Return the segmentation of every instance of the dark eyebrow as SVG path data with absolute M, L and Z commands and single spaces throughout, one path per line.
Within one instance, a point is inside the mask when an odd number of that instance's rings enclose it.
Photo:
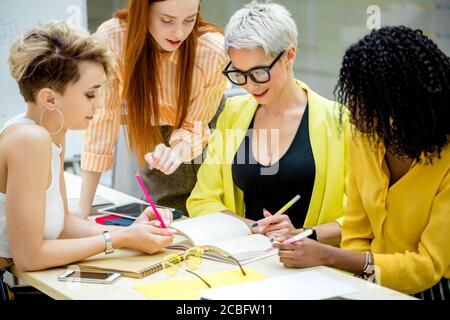
M 247 72 L 252 70 L 255 69 L 269 67 L 266 65 L 258 65 L 248 69 L 245 71 L 244 71 L 240 69 L 235 68 L 236 67 L 232 64 L 229 66 L 234 68 L 232 69 L 230 70 L 232 71 Z
M 176 19 L 178 18 L 167 14 L 161 14 L 159 15 L 164 16 L 172 19 Z M 198 13 L 195 13 L 191 15 L 186 18 L 186 19 L 188 18 L 192 18 L 196 16 L 197 16 Z
M 100 88 L 102 86 L 100 85 L 96 85 L 90 88 L 89 89 L 89 90 L 94 89 Z

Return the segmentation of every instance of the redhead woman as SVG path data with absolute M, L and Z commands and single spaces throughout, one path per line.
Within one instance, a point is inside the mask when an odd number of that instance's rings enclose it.
M 100 90 L 102 110 L 97 111 L 85 137 L 82 156 L 83 180 L 79 215 L 87 217 L 101 173 L 111 168 L 114 158 L 113 154 L 118 135 L 120 124 L 124 124 L 129 147 L 142 168 L 141 175 L 158 204 L 185 210 L 185 202 L 195 183 L 197 166 L 191 160 L 201 154 L 209 136 L 208 124 L 216 112 L 228 81 L 221 73 L 227 59 L 223 51 L 223 36 L 220 28 L 205 22 L 200 15 L 200 0 L 167 0 L 163 1 L 131 0 L 126 7 L 100 26 L 98 31 L 109 39 L 116 63 L 111 85 Z

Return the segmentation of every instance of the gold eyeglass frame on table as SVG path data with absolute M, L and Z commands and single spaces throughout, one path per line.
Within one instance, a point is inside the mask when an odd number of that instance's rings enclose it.
M 180 268 L 194 275 L 207 285 L 209 289 L 212 287 L 205 279 L 198 274 L 193 271 L 198 268 L 201 264 L 204 258 L 204 254 L 209 252 L 217 254 L 220 256 L 230 259 L 238 265 L 243 276 L 247 276 L 240 262 L 229 254 L 224 251 L 204 246 L 196 246 L 187 250 L 181 254 L 172 254 L 168 255 L 162 259 L 161 264 L 162 269 L 168 276 L 172 276 L 176 275 Z M 187 268 L 183 268 L 182 265 L 183 261 Z

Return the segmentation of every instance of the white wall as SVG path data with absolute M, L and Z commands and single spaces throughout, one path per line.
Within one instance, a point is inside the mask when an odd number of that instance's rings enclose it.
M 19 113 L 25 112 L 26 106 L 19 92 L 17 84 L 10 75 L 7 60 L 11 42 L 24 31 L 40 21 L 45 22 L 51 19 L 56 19 L 65 20 L 79 26 L 87 27 L 86 0 L 1 0 L 0 3 L 0 128 L 10 118 Z M 72 158 L 81 152 L 81 132 L 70 132 L 67 136 L 66 158 Z
M 379 18 L 381 26 L 390 25 L 405 25 L 409 27 L 421 29 L 436 42 L 442 51 L 450 56 L 450 0 L 302 0 L 274 0 L 288 8 L 296 22 L 299 30 L 299 42 L 297 59 L 294 65 L 295 76 L 308 84 L 313 90 L 330 99 L 334 99 L 333 91 L 345 51 L 348 47 L 369 31 L 369 27 L 374 16 L 371 7 L 375 6 L 379 7 Z M 205 18 L 224 27 L 233 13 L 251 0 L 208 0 L 202 2 L 202 8 Z

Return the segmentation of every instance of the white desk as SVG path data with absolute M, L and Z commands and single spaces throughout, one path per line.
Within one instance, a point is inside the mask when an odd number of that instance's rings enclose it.
M 166 280 L 167 276 L 163 272 L 159 272 L 141 279 L 136 279 L 123 277 L 113 284 L 108 285 L 81 283 L 72 283 L 58 281 L 56 277 L 66 269 L 58 268 L 36 272 L 21 272 L 13 267 L 12 271 L 14 275 L 43 292 L 54 299 L 72 299 L 76 300 L 80 299 L 87 300 L 93 299 L 108 300 L 113 300 L 132 299 L 137 300 L 146 299 L 146 297 L 134 289 L 132 285 L 137 282 L 141 282 L 145 283 L 155 281 Z M 416 299 L 412 297 L 359 279 L 351 275 L 326 267 L 311 268 L 360 290 L 359 292 L 343 296 L 343 298 L 350 299 Z M 299 272 L 299 270 L 284 268 L 279 261 L 277 255 L 252 263 L 247 266 L 269 277 L 286 275 Z M 116 203 L 136 201 L 137 199 L 122 193 L 100 185 L 98 186 L 97 194 Z M 208 273 L 227 270 L 236 268 L 236 266 L 205 260 L 198 272 L 207 277 Z M 65 173 L 68 194 L 73 195 L 80 189 L 81 181 L 80 177 Z M 176 277 L 191 277 L 193 276 L 185 272 L 179 272 Z

